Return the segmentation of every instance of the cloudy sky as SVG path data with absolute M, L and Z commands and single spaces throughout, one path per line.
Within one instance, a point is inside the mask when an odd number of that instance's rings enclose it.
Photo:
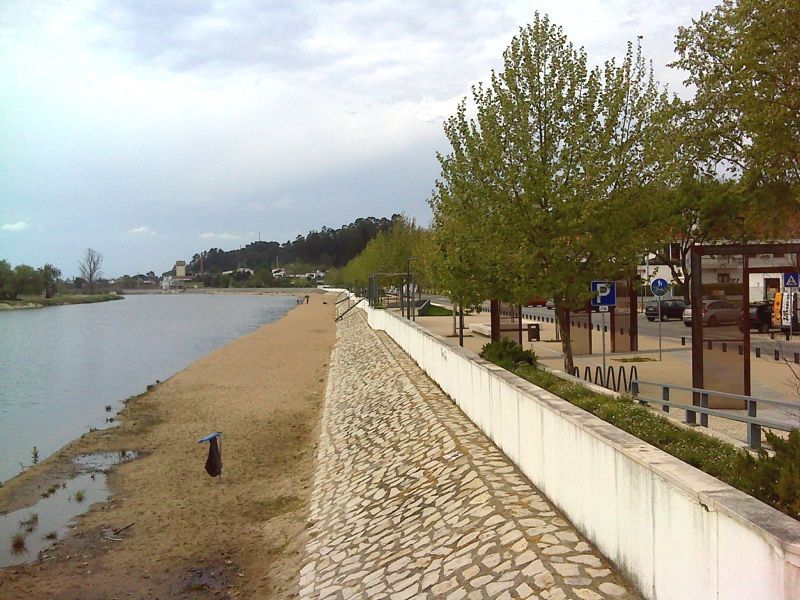
M 37 266 L 50 261 L 74 276 L 83 250 L 89 246 L 103 253 L 105 275 L 165 270 L 205 248 L 235 248 L 258 239 L 284 241 L 322 226 L 337 227 L 358 218 L 403 212 L 425 225 L 429 221 L 428 197 L 439 172 L 435 152 L 447 150 L 441 124 L 471 87 L 501 65 L 501 54 L 518 27 L 530 21 L 535 9 L 549 14 L 575 44 L 585 46 L 593 63 L 624 54 L 626 41 L 642 34 L 645 53 L 653 60 L 658 79 L 683 96 L 682 74 L 665 66 L 672 60 L 674 31 L 716 4 L 711 0 L 549 0 L 536 2 L 404 0 L 227 0 L 90 0 L 44 1 L 0 0 L 0 258 Z

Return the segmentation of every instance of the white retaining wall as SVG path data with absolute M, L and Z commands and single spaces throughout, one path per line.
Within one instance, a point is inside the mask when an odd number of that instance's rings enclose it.
M 370 326 L 390 335 L 473 421 L 621 572 L 646 598 L 662 600 L 756 599 L 773 600 L 800 599 L 800 525 L 797 521 L 624 432 L 560 398 L 484 360 L 468 350 L 450 346 L 426 330 L 387 311 L 364 307 Z

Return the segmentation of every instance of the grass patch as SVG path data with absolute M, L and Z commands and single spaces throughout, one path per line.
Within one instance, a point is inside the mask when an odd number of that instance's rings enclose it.
M 652 445 L 795 518 L 800 520 L 800 431 L 794 429 L 786 441 L 768 432 L 767 439 L 776 451 L 774 456 L 770 456 L 763 449 L 756 459 L 745 451 L 701 432 L 684 429 L 636 402 L 628 395 L 617 398 L 593 392 L 581 384 L 571 382 L 539 369 L 535 365 L 498 359 L 497 352 L 486 352 L 488 343 L 480 355 L 505 368 L 537 386 L 541 387 Z
M 75 492 L 74 497 L 75 501 L 79 503 L 83 502 L 85 498 L 85 491 L 83 490 L 79 490 Z
M 112 292 L 113 293 L 93 294 L 61 294 L 51 298 L 44 298 L 40 296 L 21 296 L 17 299 L 13 300 L 4 300 L 0 301 L 4 304 L 12 306 L 19 305 L 34 305 L 38 307 L 96 303 L 124 299 L 122 295 Z
M 453 311 L 449 309 L 431 304 L 429 304 L 419 310 L 418 313 L 419 316 L 453 316 Z

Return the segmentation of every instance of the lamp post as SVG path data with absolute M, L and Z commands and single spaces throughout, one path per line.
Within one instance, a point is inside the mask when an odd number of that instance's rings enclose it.
M 413 295 L 411 289 L 411 277 L 410 264 L 412 260 L 416 260 L 416 257 L 407 257 L 407 272 L 406 287 L 407 309 L 407 318 L 415 320 L 415 316 L 412 305 L 412 299 Z

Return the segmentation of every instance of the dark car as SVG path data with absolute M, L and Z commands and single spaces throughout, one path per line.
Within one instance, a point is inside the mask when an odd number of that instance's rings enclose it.
M 671 318 L 678 319 L 682 318 L 684 309 L 686 308 L 686 304 L 683 300 L 677 299 L 667 299 L 661 301 L 661 319 L 665 321 Z M 645 310 L 645 316 L 650 321 L 657 321 L 659 313 L 658 301 L 652 301 L 647 303 Z
M 755 302 L 749 304 L 749 312 L 750 328 L 758 330 L 761 333 L 767 333 L 771 330 L 772 316 L 772 307 L 770 303 L 764 302 Z M 740 311 L 739 326 L 740 331 L 744 331 L 743 311 Z

